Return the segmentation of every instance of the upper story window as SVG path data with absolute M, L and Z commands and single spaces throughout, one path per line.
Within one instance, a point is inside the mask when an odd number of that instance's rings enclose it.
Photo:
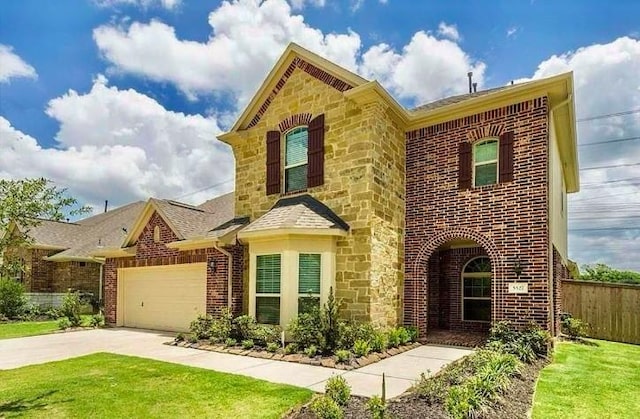
M 474 185 L 475 187 L 494 184 L 498 182 L 498 139 L 489 139 L 475 144 L 473 148 L 473 167 Z
M 306 189 L 307 185 L 308 151 L 308 132 L 307 127 L 297 127 L 290 131 L 286 134 L 285 149 L 285 167 L 284 172 L 285 192 L 289 192 Z

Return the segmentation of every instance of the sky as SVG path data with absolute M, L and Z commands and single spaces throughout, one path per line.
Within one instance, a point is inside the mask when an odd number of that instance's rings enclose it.
M 152 196 L 196 203 L 232 190 L 234 163 L 230 148 L 216 139 L 216 135 L 228 130 L 289 42 L 293 41 L 369 79 L 377 80 L 407 108 L 467 90 L 466 72 L 470 71 L 481 89 L 573 71 L 582 191 L 569 197 L 569 256 L 580 264 L 604 262 L 619 268 L 640 270 L 640 18 L 640 2 L 509 0 L 500 1 L 318 0 L 72 0 L 0 1 L 0 178 L 47 177 L 82 202 L 100 210 L 107 199 L 113 207 Z

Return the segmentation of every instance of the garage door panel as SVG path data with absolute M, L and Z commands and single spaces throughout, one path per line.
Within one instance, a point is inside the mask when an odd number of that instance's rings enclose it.
M 144 328 L 161 330 L 182 331 L 187 331 L 192 320 L 206 311 L 206 264 L 177 265 L 160 267 L 122 269 L 120 277 L 122 278 L 123 324 L 128 327 Z

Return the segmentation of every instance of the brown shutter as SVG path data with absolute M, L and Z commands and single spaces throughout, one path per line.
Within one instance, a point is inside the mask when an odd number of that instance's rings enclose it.
M 507 132 L 500 135 L 499 156 L 499 181 L 500 183 L 513 181 L 513 169 L 514 161 L 513 163 L 514 153 L 514 132 Z
M 460 190 L 471 189 L 472 177 L 471 173 L 472 171 L 472 147 L 470 143 L 466 142 L 460 142 L 459 145 L 459 161 L 458 184 Z
M 280 162 L 281 158 L 280 135 L 280 131 L 268 131 L 266 138 L 266 147 L 267 151 L 266 156 L 266 191 L 267 195 L 280 193 L 281 189 L 281 177 Z
M 324 135 L 325 131 L 324 120 L 324 114 L 321 114 L 309 122 L 308 129 L 308 159 L 307 186 L 310 187 L 321 186 L 324 182 Z

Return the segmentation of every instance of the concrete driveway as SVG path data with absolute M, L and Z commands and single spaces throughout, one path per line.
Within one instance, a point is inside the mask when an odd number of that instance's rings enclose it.
M 470 350 L 448 347 L 425 345 L 359 369 L 353 372 L 301 364 L 270 360 L 163 345 L 163 343 L 172 339 L 172 335 L 157 332 L 117 328 L 91 330 L 12 339 L 0 340 L 0 369 L 8 369 L 66 359 L 98 352 L 106 352 L 146 358 L 248 376 L 273 382 L 308 388 L 319 392 L 323 391 L 326 380 L 335 374 L 343 375 L 352 387 L 353 394 L 369 397 L 381 393 L 381 375 L 385 373 L 388 398 L 397 396 L 405 391 L 426 371 L 437 372 L 445 365 L 470 353 Z

